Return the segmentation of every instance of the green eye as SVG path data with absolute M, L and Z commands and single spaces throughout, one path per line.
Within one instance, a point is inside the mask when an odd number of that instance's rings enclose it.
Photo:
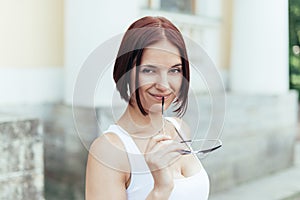
M 177 68 L 174 68 L 169 71 L 172 73 L 181 73 L 181 69 Z
M 140 71 L 143 73 L 154 73 L 155 71 L 156 70 L 145 68 Z

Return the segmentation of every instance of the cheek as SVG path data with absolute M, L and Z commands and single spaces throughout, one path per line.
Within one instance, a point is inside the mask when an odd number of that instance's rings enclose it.
M 155 83 L 156 79 L 153 75 L 151 76 L 146 76 L 141 74 L 140 76 L 139 74 L 139 86 L 142 87 L 146 87 L 150 85 L 153 85 Z
M 146 91 L 148 88 L 148 86 L 146 85 L 142 85 L 144 86 L 141 86 L 138 88 L 141 101 L 142 101 L 142 105 L 143 104 L 147 103 L 147 97 L 144 95 L 146 95 Z
M 181 88 L 182 83 L 182 79 L 183 78 L 180 77 L 172 79 L 172 81 L 170 83 L 172 89 L 176 94 L 176 96 L 179 92 Z

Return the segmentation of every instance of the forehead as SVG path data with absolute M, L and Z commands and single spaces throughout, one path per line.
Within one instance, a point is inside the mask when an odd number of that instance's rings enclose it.
M 162 40 L 145 48 L 142 55 L 141 64 L 153 64 L 160 65 L 171 66 L 175 64 L 181 63 L 181 58 L 179 50 L 175 45 L 166 40 Z

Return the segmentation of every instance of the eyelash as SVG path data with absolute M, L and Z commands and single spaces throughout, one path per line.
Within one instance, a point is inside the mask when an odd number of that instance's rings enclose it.
M 146 69 L 142 69 L 141 72 L 144 73 L 155 73 L 156 71 L 152 69 L 150 69 L 144 68 Z M 181 69 L 177 68 L 173 68 L 169 70 L 169 72 L 174 73 L 181 73 Z
M 178 68 L 174 68 L 170 70 L 172 73 L 181 73 L 181 69 Z
M 156 70 L 150 69 L 144 68 L 146 69 L 142 69 L 141 72 L 144 73 L 154 73 L 155 71 Z

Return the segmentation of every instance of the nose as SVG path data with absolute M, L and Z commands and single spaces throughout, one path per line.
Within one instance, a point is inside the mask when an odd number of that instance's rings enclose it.
M 165 91 L 169 89 L 169 83 L 167 74 L 162 73 L 158 78 L 158 80 L 156 82 L 155 86 L 158 90 Z

